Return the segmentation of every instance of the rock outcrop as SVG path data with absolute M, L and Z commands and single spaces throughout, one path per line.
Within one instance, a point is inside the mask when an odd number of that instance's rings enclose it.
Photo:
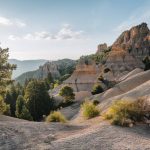
M 37 79 L 43 79 L 47 77 L 48 73 L 51 73 L 54 79 L 58 79 L 61 76 L 65 74 L 69 74 L 74 68 L 76 63 L 74 60 L 68 59 L 61 59 L 63 60 L 51 61 L 47 62 L 43 65 L 39 67 L 40 68 L 34 71 L 27 72 L 16 78 L 16 82 L 18 82 L 22 84 L 24 83 L 26 79 L 34 78 Z
M 47 77 L 49 72 L 51 73 L 53 77 L 57 78 L 60 77 L 60 73 L 59 72 L 58 67 L 55 63 L 51 62 L 48 62 L 46 63 L 42 66 L 39 67 L 39 77 L 37 78 L 46 78 Z
M 108 49 L 107 44 L 105 43 L 103 44 L 99 44 L 97 47 L 97 52 L 95 53 L 99 54 L 104 51 Z
M 144 68 L 144 65 L 142 61 L 145 57 L 150 55 L 150 31 L 148 28 L 146 23 L 143 23 L 139 25 L 131 28 L 131 29 L 126 31 L 122 33 L 119 37 L 114 43 L 111 47 L 111 50 L 108 55 L 107 60 L 104 66 L 104 68 L 108 68 L 110 69 L 112 74 L 113 74 L 113 77 L 110 78 L 110 80 L 117 80 L 117 78 L 131 71 L 136 68 Z M 103 76 L 106 76 L 106 74 L 103 74 Z
M 79 63 L 76 67 L 76 68 L 73 74 L 65 81 L 64 80 L 64 84 L 66 84 L 70 86 L 74 89 L 74 91 L 78 92 L 81 91 L 91 91 L 92 88 L 95 83 L 97 83 L 97 79 L 99 74 L 99 70 L 98 66 L 95 65 L 97 64 L 92 63 L 94 64 L 85 65 L 87 64 L 81 64 Z
M 100 81 L 97 80 L 98 77 L 103 76 L 105 80 L 116 82 L 120 82 L 119 79 L 138 67 L 139 68 L 144 69 L 145 65 L 142 61 L 145 57 L 150 55 L 150 31 L 148 28 L 146 23 L 143 23 L 139 25 L 131 28 L 131 29 L 126 31 L 122 33 L 112 46 L 108 47 L 106 43 L 103 44 L 99 44 L 98 47 L 96 54 L 100 58 L 105 55 L 105 60 L 104 62 L 97 65 L 93 63 L 91 63 L 91 60 L 87 61 L 86 57 L 86 61 L 82 60 L 80 62 L 77 66 L 76 69 L 70 78 L 65 81 L 64 84 L 68 84 L 70 86 L 75 90 L 73 91 L 91 91 L 92 86 L 96 83 Z

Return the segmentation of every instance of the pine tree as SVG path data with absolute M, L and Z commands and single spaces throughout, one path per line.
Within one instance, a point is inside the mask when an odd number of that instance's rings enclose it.
M 41 81 L 37 81 L 36 80 L 29 82 L 27 86 L 25 91 L 25 95 L 24 97 L 27 104 L 27 107 L 33 118 L 33 120 L 39 120 L 41 119 L 43 115 L 45 115 L 49 114 L 50 111 L 52 107 L 52 100 L 48 94 L 47 90 L 45 86 L 45 83 Z
M 6 91 L 6 86 L 13 81 L 11 79 L 12 71 L 17 67 L 14 65 L 10 65 L 12 64 L 8 63 L 8 59 L 9 55 L 8 53 L 8 49 L 9 48 L 5 49 L 0 48 L 0 95 L 4 96 L 4 95 Z
M 16 117 L 17 117 L 21 119 L 32 120 L 33 120 L 33 119 L 30 113 L 29 112 L 29 111 L 26 106 L 25 101 L 22 95 L 19 95 L 16 102 L 16 113 L 15 111 Z
M 8 59 L 9 55 L 8 53 L 8 49 L 9 48 L 5 49 L 0 48 L 0 98 L 1 96 L 0 103 L 0 113 L 2 113 L 6 111 L 7 111 L 7 110 L 9 106 L 4 103 L 4 99 L 3 101 L 6 92 L 6 88 L 8 85 L 9 84 L 13 81 L 11 79 L 12 71 L 17 67 L 14 65 L 10 65 L 12 64 L 8 63 Z
M 16 109 L 15 113 L 16 117 L 20 118 L 20 115 L 22 111 L 24 104 L 25 106 L 25 101 L 23 97 L 24 96 L 19 95 L 16 102 Z
M 25 105 L 24 105 L 22 109 L 22 111 L 20 115 L 19 114 L 19 118 L 32 121 L 33 119 L 29 111 Z
M 5 102 L 4 102 L 2 97 L 0 95 L 0 114 L 4 114 L 9 115 L 10 113 L 10 108 L 8 104 L 7 106 Z

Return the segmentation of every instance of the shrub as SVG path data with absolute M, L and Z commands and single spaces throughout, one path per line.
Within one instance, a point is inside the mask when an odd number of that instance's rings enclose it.
M 68 86 L 64 86 L 64 88 L 63 86 L 59 93 L 59 95 L 63 97 L 64 98 L 64 102 L 67 103 L 72 102 L 75 98 L 75 94 L 73 93 L 73 89 L 72 88 Z
M 62 113 L 58 111 L 53 111 L 55 112 L 49 113 L 51 114 L 47 116 L 46 121 L 47 122 L 60 122 L 65 123 L 67 121 L 63 114 Z
M 99 103 L 99 101 L 97 100 L 93 100 L 93 104 L 96 105 L 100 104 Z
M 143 62 L 145 65 L 145 69 L 143 70 L 149 70 L 150 68 L 150 56 L 146 56 L 143 60 Z
M 89 119 L 97 116 L 101 113 L 100 112 L 96 105 L 93 104 L 93 102 L 87 101 L 86 101 L 82 104 L 81 108 L 83 112 L 83 116 L 87 119 Z
M 140 99 L 134 102 L 126 100 L 119 100 L 115 102 L 114 103 L 108 110 L 104 116 L 106 119 L 111 120 L 111 123 L 117 125 L 126 126 L 130 126 L 128 125 L 132 122 L 138 121 L 142 121 L 142 120 L 144 117 L 144 113 L 145 113 L 144 109 L 143 104 L 144 101 Z
M 101 93 L 104 91 L 101 85 L 99 84 L 95 84 L 92 89 L 92 92 L 91 92 L 93 95 Z

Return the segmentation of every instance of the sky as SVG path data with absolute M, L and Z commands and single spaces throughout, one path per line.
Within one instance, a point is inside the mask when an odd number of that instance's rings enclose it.
M 111 45 L 121 33 L 122 31 L 130 29 L 131 27 L 139 24 L 145 22 L 150 26 L 150 0 L 0 0 L 0 47 L 4 48 L 9 47 L 10 58 L 18 59 L 22 60 L 37 59 L 41 59 L 54 60 L 66 58 L 74 59 L 78 59 L 80 56 L 95 53 L 97 49 L 97 45 L 101 43 L 106 43 L 109 45 Z

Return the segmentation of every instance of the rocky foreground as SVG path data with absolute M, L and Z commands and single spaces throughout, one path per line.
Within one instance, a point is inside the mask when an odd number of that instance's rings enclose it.
M 102 121 L 102 119 L 98 117 L 90 120 L 83 123 L 74 124 L 70 123 L 63 124 L 59 123 L 50 123 L 50 124 L 42 122 L 30 122 L 22 120 L 12 118 L 4 116 L 0 116 L 0 150 L 20 150 L 24 149 L 33 150 L 87 150 L 127 150 L 125 149 L 132 150 L 150 150 L 150 128 L 146 125 L 140 124 L 135 126 L 131 128 L 126 128 L 115 126 L 110 125 L 108 122 Z

